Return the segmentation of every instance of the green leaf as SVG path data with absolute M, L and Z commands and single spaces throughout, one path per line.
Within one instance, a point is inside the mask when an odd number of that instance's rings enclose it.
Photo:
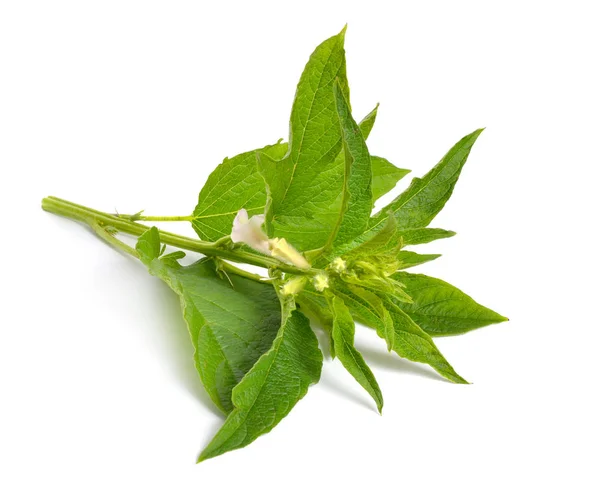
M 362 134 L 365 140 L 368 138 L 374 126 L 378 112 L 379 104 L 377 104 L 373 110 L 363 118 L 359 125 Z
M 399 356 L 415 362 L 425 363 L 433 367 L 439 374 L 456 383 L 468 383 L 457 374 L 437 348 L 430 336 L 426 333 L 405 313 L 392 302 L 372 292 L 359 287 L 348 285 L 348 289 L 337 287 L 336 291 L 342 295 L 345 302 L 351 310 L 356 319 L 374 329 L 380 337 L 386 341 L 389 350 L 396 352 Z
M 400 264 L 398 269 L 404 269 L 416 266 L 436 259 L 441 257 L 441 254 L 420 254 L 413 252 L 405 250 L 401 250 L 398 254 L 397 258 Z
M 333 324 L 333 315 L 324 297 L 319 294 L 306 289 L 296 296 L 296 301 L 299 306 L 299 310 L 310 319 L 314 321 L 324 330 L 328 337 L 329 341 L 329 351 L 331 358 L 335 358 L 335 349 L 332 332 Z
M 346 369 L 371 396 L 374 400 L 380 413 L 381 413 L 383 405 L 383 399 L 381 391 L 377 382 L 373 374 L 360 353 L 354 346 L 354 342 L 355 328 L 354 321 L 348 309 L 341 298 L 332 295 L 330 307 L 334 317 L 333 324 L 333 342 L 335 346 L 336 355 L 342 363 Z
M 150 273 L 164 280 L 180 297 L 184 316 L 194 347 L 194 360 L 201 379 L 213 402 L 225 413 L 232 411 L 231 393 L 234 386 L 242 379 L 263 353 L 270 349 L 281 323 L 279 301 L 272 286 L 240 277 L 234 274 L 228 275 L 231 282 L 220 277 L 213 261 L 209 259 L 202 259 L 188 266 L 180 266 L 173 253 L 158 259 L 161 249 L 158 229 L 152 228 L 140 236 L 136 248 L 142 261 L 148 266 Z
M 441 280 L 424 275 L 399 272 L 392 277 L 405 285 L 407 291 L 413 299 L 413 304 L 397 303 L 420 327 L 432 336 L 438 336 L 457 335 L 492 324 L 507 321 L 508 319 L 493 311 L 479 304 L 470 297 L 457 288 Z
M 371 156 L 372 176 L 372 183 L 373 201 L 378 199 L 393 189 L 399 180 L 411 172 L 409 169 L 402 169 L 395 166 L 390 162 L 383 158 L 375 156 Z
M 319 380 L 323 358 L 316 338 L 310 327 L 308 319 L 300 312 L 296 310 L 293 299 L 282 297 L 282 324 L 269 351 L 263 355 L 242 380 L 233 390 L 232 400 L 235 407 L 213 439 L 199 456 L 199 462 L 248 445 L 260 435 L 267 433 L 285 417 L 293 407 L 306 393 L 309 386 Z
M 350 294 L 346 291 L 342 290 L 345 294 L 346 301 L 349 301 L 356 312 L 356 317 L 365 324 L 375 329 L 382 338 L 384 338 L 388 346 L 388 351 L 392 350 L 394 345 L 395 337 L 393 322 L 390 314 L 380 297 L 374 293 L 362 287 L 352 285 L 348 285 L 348 289 L 352 293 Z
M 442 376 L 456 383 L 469 383 L 457 374 L 438 349 L 431 337 L 416 324 L 403 310 L 388 302 L 385 303 L 390 313 L 394 326 L 394 337 L 392 348 L 399 356 L 415 362 L 425 363 L 431 366 Z
M 429 243 L 436 240 L 452 237 L 456 235 L 456 232 L 435 228 L 419 228 L 415 229 L 398 230 L 398 236 L 402 238 L 403 244 L 404 246 L 411 245 L 415 245 Z
M 350 251 L 344 253 L 344 247 L 341 248 L 339 252 L 334 252 L 334 255 L 343 254 L 346 259 L 354 259 L 364 257 L 371 257 L 392 252 L 395 258 L 401 247 L 401 238 L 398 234 L 397 225 L 394 215 L 390 214 L 384 228 L 375 233 L 371 238 L 366 240 L 362 243 Z
M 264 180 L 257 169 L 257 153 L 261 152 L 275 160 L 282 160 L 288 149 L 288 143 L 280 142 L 273 145 L 240 154 L 230 159 L 226 158 L 211 174 L 199 195 L 198 203 L 193 214 L 192 226 L 202 240 L 215 241 L 230 234 L 233 219 L 239 209 L 245 208 L 250 216 L 263 213 L 267 202 Z M 378 181 L 390 181 L 392 175 L 388 160 L 373 156 L 372 160 L 375 165 L 374 180 Z M 368 137 L 376 119 L 377 107 L 362 120 L 359 126 L 364 137 Z M 340 151 L 332 168 L 341 175 L 344 167 L 344 153 Z M 332 209 L 338 212 L 341 207 L 341 195 Z M 385 177 L 379 180 L 378 175 Z
M 209 241 L 215 241 L 231 233 L 233 219 L 240 209 L 245 208 L 250 216 L 263 213 L 266 202 L 266 197 L 264 181 L 258 172 L 256 155 L 259 150 L 255 150 L 240 154 L 230 159 L 226 158 L 211 174 L 199 195 L 198 203 L 193 214 L 192 226 L 201 239 Z M 262 152 L 276 159 L 281 159 L 287 150 L 287 143 L 280 143 L 259 149 Z
M 345 28 L 341 33 L 323 42 L 312 54 L 305 68 L 298 85 L 290 119 L 290 143 L 288 153 L 282 161 L 276 161 L 264 154 L 259 154 L 259 169 L 265 180 L 268 197 L 266 216 L 266 226 L 269 236 L 284 237 L 301 252 L 322 247 L 327 240 L 339 214 L 335 209 L 336 200 L 340 194 L 339 172 L 335 167 L 335 159 L 341 150 L 342 142 L 333 90 L 334 85 L 338 80 L 344 96 L 348 100 L 348 88 L 344 47 Z
M 342 203 L 337 226 L 333 230 L 325 248 L 346 243 L 362 233 L 367 228 L 373 203 L 372 199 L 371 184 L 372 175 L 370 157 L 364 138 L 350 111 L 349 105 L 344 96 L 342 88 L 338 81 L 333 88 L 338 116 L 341 129 L 345 162 L 342 191 Z
M 371 229 L 385 222 L 387 211 L 391 209 L 395 214 L 400 229 L 426 227 L 441 210 L 449 199 L 473 145 L 483 129 L 479 129 L 464 137 L 456 144 L 449 151 L 434 168 L 429 171 L 423 178 L 414 178 L 408 188 L 378 214 L 373 219 L 371 223 Z
M 474 143 L 483 130 L 479 129 L 462 139 L 443 157 L 439 163 L 422 178 L 415 178 L 407 189 L 388 205 L 371 218 L 368 229 L 355 240 L 345 245 L 344 251 L 348 251 L 367 240 L 384 227 L 390 210 L 394 213 L 400 231 L 410 229 L 425 228 L 444 206 L 451 195 L 457 180 Z M 452 236 L 453 232 L 444 232 L 444 230 L 435 230 L 442 237 Z M 423 234 L 416 233 L 412 235 L 419 235 L 417 239 L 427 240 L 428 236 L 422 238 Z M 404 237 L 409 238 L 411 234 L 405 232 Z M 417 243 L 427 243 L 422 240 Z

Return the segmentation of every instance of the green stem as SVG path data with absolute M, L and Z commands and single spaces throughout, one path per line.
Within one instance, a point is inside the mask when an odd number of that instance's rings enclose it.
M 161 242 L 166 244 L 186 250 L 201 253 L 207 256 L 218 257 L 226 260 L 253 265 L 270 269 L 277 269 L 286 273 L 304 275 L 315 275 L 320 272 L 315 269 L 304 270 L 295 266 L 285 264 L 274 258 L 225 247 L 222 239 L 214 243 L 198 240 L 159 230 Z M 97 229 L 98 225 L 105 227 L 111 227 L 123 233 L 139 236 L 148 230 L 148 226 L 122 218 L 118 215 L 109 214 L 89 208 L 55 197 L 47 197 L 42 200 L 42 208 L 47 211 L 88 224 L 98 233 Z M 100 235 L 111 244 L 118 245 Z M 105 232 L 107 236 L 111 235 Z
M 225 272 L 238 275 L 243 277 L 249 279 L 262 283 L 267 284 L 272 284 L 274 280 L 260 276 L 260 275 L 243 270 L 235 266 L 224 261 L 220 261 L 221 267 Z
M 139 256 L 136 250 L 130 246 L 115 237 L 115 235 L 108 232 L 104 226 L 97 222 L 98 223 L 92 223 L 91 226 L 94 231 L 98 236 L 111 245 L 125 252 L 134 257 L 139 259 Z
M 124 219 L 132 221 L 145 221 L 168 222 L 174 222 L 187 221 L 191 222 L 195 217 L 191 215 L 187 216 L 144 216 L 136 214 L 132 215 L 127 215 L 119 214 L 118 217 Z

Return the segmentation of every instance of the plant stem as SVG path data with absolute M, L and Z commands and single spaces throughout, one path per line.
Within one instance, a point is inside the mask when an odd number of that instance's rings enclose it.
M 91 226 L 94 231 L 98 236 L 111 245 L 121 250 L 138 259 L 140 258 L 136 250 L 130 246 L 115 237 L 114 234 L 109 233 L 104 226 L 97 222 L 98 223 L 92 223 Z
M 145 221 L 168 222 L 174 222 L 187 221 L 191 222 L 195 217 L 191 215 L 187 216 L 144 216 L 136 214 L 132 215 L 128 215 L 118 214 L 117 217 L 128 220 L 133 221 Z
M 194 239 L 160 230 L 159 230 L 161 242 L 179 248 L 235 262 L 245 263 L 270 269 L 277 269 L 285 273 L 304 275 L 315 275 L 320 272 L 315 269 L 304 270 L 295 266 L 289 265 L 271 257 L 228 248 L 224 246 L 223 239 L 213 243 Z M 115 240 L 122 244 L 110 234 L 104 230 L 106 238 L 97 228 L 110 227 L 127 234 L 139 236 L 149 229 L 148 226 L 125 219 L 118 215 L 109 214 L 86 207 L 55 197 L 47 197 L 42 200 L 42 208 L 47 211 L 88 224 L 105 240 L 116 246 Z M 118 248 L 124 248 L 120 244 Z

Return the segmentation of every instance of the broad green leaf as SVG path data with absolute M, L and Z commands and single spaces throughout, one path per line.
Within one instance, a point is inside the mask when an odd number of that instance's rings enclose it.
M 199 195 L 198 203 L 193 214 L 192 226 L 202 240 L 215 241 L 222 237 L 230 234 L 233 219 L 239 209 L 244 208 L 252 215 L 263 213 L 267 202 L 264 181 L 258 171 L 256 158 L 257 152 L 262 152 L 275 160 L 282 160 L 288 149 L 288 143 L 279 143 L 240 154 L 230 159 L 226 158 L 211 174 Z M 392 188 L 391 178 L 397 176 L 392 168 L 402 171 L 380 157 L 372 157 L 373 169 L 373 180 Z M 377 113 L 377 107 L 362 120 L 359 126 L 364 137 L 367 138 L 373 126 Z M 344 155 L 343 151 L 338 154 L 333 168 L 341 174 L 344 166 Z M 341 203 L 340 195 L 332 209 L 339 211 Z
M 337 358 L 340 360 L 346 369 L 371 396 L 374 400 L 380 413 L 381 413 L 383 405 L 383 397 L 378 384 L 371 370 L 360 353 L 354 346 L 355 327 L 353 319 L 348 309 L 341 298 L 332 295 L 330 306 L 334 318 L 333 323 L 333 341 Z
M 181 266 L 175 258 L 184 254 L 172 254 L 159 258 L 161 249 L 158 230 L 152 227 L 140 237 L 136 247 L 142 261 L 148 266 L 150 273 L 164 280 L 180 297 L 183 313 L 194 347 L 194 360 L 201 379 L 213 402 L 225 413 L 232 411 L 231 393 L 234 386 L 242 379 L 263 353 L 269 350 L 278 331 L 281 321 L 279 301 L 272 286 L 230 274 L 229 279 L 220 277 L 212 259 L 202 259 L 188 266 Z
M 402 238 L 403 246 L 429 243 L 436 240 L 452 237 L 456 235 L 456 232 L 435 228 L 417 228 L 415 229 L 398 230 L 397 235 Z
M 240 209 L 245 208 L 250 216 L 263 213 L 265 208 L 266 200 L 264 181 L 258 172 L 256 158 L 257 150 L 240 154 L 230 159 L 226 158 L 211 174 L 199 195 L 198 203 L 193 214 L 192 226 L 201 239 L 209 241 L 215 241 L 222 237 L 230 234 L 234 217 Z M 287 143 L 278 143 L 259 150 L 276 159 L 281 159 L 287 150 Z
M 338 80 L 344 96 L 348 100 L 348 88 L 344 47 L 345 28 L 341 33 L 323 42 L 312 54 L 305 68 L 298 85 L 290 119 L 289 151 L 282 160 L 276 161 L 264 154 L 259 154 L 259 169 L 265 180 L 268 197 L 266 216 L 266 226 L 269 236 L 284 237 L 301 252 L 322 247 L 327 240 L 339 214 L 335 209 L 336 200 L 341 192 L 340 176 L 335 167 L 335 159 L 342 147 L 341 134 L 333 90 L 334 85 Z
M 389 309 L 394 326 L 394 338 L 392 348 L 399 356 L 415 362 L 425 363 L 434 368 L 439 374 L 453 382 L 458 383 L 469 383 L 457 374 L 438 349 L 431 337 L 416 324 L 403 310 L 388 302 L 385 303 Z
M 416 266 L 436 259 L 441 257 L 441 254 L 420 254 L 413 252 L 405 250 L 401 250 L 398 254 L 397 258 L 400 264 L 398 269 L 404 269 Z
M 342 88 L 338 81 L 334 86 L 333 90 L 337 112 L 342 133 L 342 138 L 345 162 L 342 180 L 342 202 L 337 225 L 332 232 L 326 247 L 344 244 L 364 232 L 368 224 L 373 204 L 371 186 L 372 174 L 370 156 L 363 136 L 351 114 L 349 105 L 344 96 Z
M 248 445 L 260 435 L 267 433 L 285 417 L 293 407 L 306 393 L 309 386 L 319 380 L 321 371 L 323 358 L 318 346 L 317 340 L 306 317 L 296 309 L 293 299 L 282 297 L 281 326 L 269 351 L 263 355 L 242 380 L 233 390 L 232 397 L 234 408 L 219 431 L 199 456 L 199 462 Z
M 505 317 L 479 304 L 470 297 L 457 288 L 441 280 L 424 275 L 399 272 L 394 275 L 394 279 L 406 285 L 406 290 L 415 301 L 411 304 L 398 302 L 397 305 L 401 308 L 424 330 L 433 336 L 457 335 L 492 324 L 507 321 Z
M 402 169 L 397 167 L 387 160 L 383 158 L 375 156 L 371 156 L 372 174 L 372 183 L 373 201 L 378 199 L 393 189 L 399 180 L 411 172 L 409 169 Z

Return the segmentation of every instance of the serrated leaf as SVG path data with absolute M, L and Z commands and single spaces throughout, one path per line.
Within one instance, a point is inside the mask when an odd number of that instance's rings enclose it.
M 394 326 L 394 339 L 392 348 L 399 356 L 415 362 L 425 363 L 429 365 L 433 368 L 442 376 L 455 383 L 469 383 L 456 373 L 456 372 L 440 352 L 430 336 L 417 325 L 404 311 L 393 304 L 386 302 L 385 304 L 389 310 Z
M 205 389 L 217 407 L 227 414 L 232 409 L 231 394 L 233 388 L 251 368 L 262 354 L 269 350 L 278 331 L 281 322 L 279 301 L 272 286 L 243 278 L 233 274 L 228 275 L 231 281 L 219 277 L 215 263 L 209 259 L 202 259 L 188 266 L 181 266 L 171 254 L 160 258 L 160 238 L 157 228 L 151 228 L 140 237 L 136 247 L 141 259 L 148 267 L 152 274 L 164 280 L 180 297 L 183 313 L 194 348 L 194 361 Z
M 381 413 L 383 405 L 383 399 L 381 391 L 377 382 L 373 374 L 360 353 L 354 346 L 354 342 L 355 328 L 354 321 L 348 309 L 341 298 L 332 295 L 330 306 L 333 316 L 333 342 L 335 346 L 336 357 L 340 360 L 346 369 L 371 396 L 374 400 L 380 413 Z
M 269 351 L 263 355 L 242 380 L 233 390 L 232 400 L 235 407 L 213 439 L 202 452 L 197 462 L 199 462 L 248 445 L 260 435 L 267 433 L 285 417 L 293 407 L 306 393 L 309 386 L 319 380 L 323 358 L 318 346 L 317 340 L 306 317 L 296 309 L 293 299 L 283 297 L 282 302 L 282 324 Z
M 345 28 L 341 33 L 323 42 L 312 54 L 305 68 L 298 85 L 291 113 L 289 151 L 283 160 L 277 161 L 260 154 L 259 168 L 266 182 L 268 197 L 266 216 L 266 228 L 269 235 L 285 238 L 300 251 L 321 248 L 325 243 L 337 219 L 335 204 L 341 190 L 338 172 L 335 168 L 335 159 L 342 147 L 341 135 L 332 86 L 338 81 L 344 96 L 348 100 L 348 88 L 344 47 Z
M 397 255 L 397 259 L 399 263 L 398 269 L 404 269 L 416 266 L 436 259 L 442 256 L 439 254 L 420 254 L 413 252 L 405 250 L 401 250 Z
M 397 303 L 420 327 L 432 336 L 438 336 L 457 335 L 492 324 L 507 321 L 506 318 L 486 307 L 479 304 L 459 289 L 442 280 L 419 274 L 399 272 L 392 277 L 405 285 L 407 291 L 413 298 L 413 304 Z
M 256 150 L 240 154 L 230 159 L 226 158 L 211 174 L 199 195 L 198 203 L 193 214 L 192 226 L 201 239 L 209 241 L 215 241 L 222 237 L 230 234 L 234 217 L 240 209 L 245 208 L 250 216 L 263 213 L 266 203 L 266 198 L 264 182 L 257 169 L 257 162 L 256 155 L 259 150 L 275 159 L 281 159 L 287 151 L 287 144 L 279 143 Z
M 342 201 L 337 225 L 333 230 L 326 246 L 326 250 L 332 246 L 344 244 L 364 232 L 368 224 L 373 203 L 371 188 L 372 174 L 370 156 L 363 136 L 351 114 L 349 105 L 344 96 L 342 87 L 337 81 L 333 89 L 336 107 L 342 134 L 342 140 L 345 160 L 342 183 Z
M 375 201 L 393 189 L 396 185 L 398 181 L 411 172 L 409 169 L 402 169 L 397 167 L 387 160 L 383 158 L 375 156 L 371 156 L 372 176 L 372 185 L 373 201 Z

